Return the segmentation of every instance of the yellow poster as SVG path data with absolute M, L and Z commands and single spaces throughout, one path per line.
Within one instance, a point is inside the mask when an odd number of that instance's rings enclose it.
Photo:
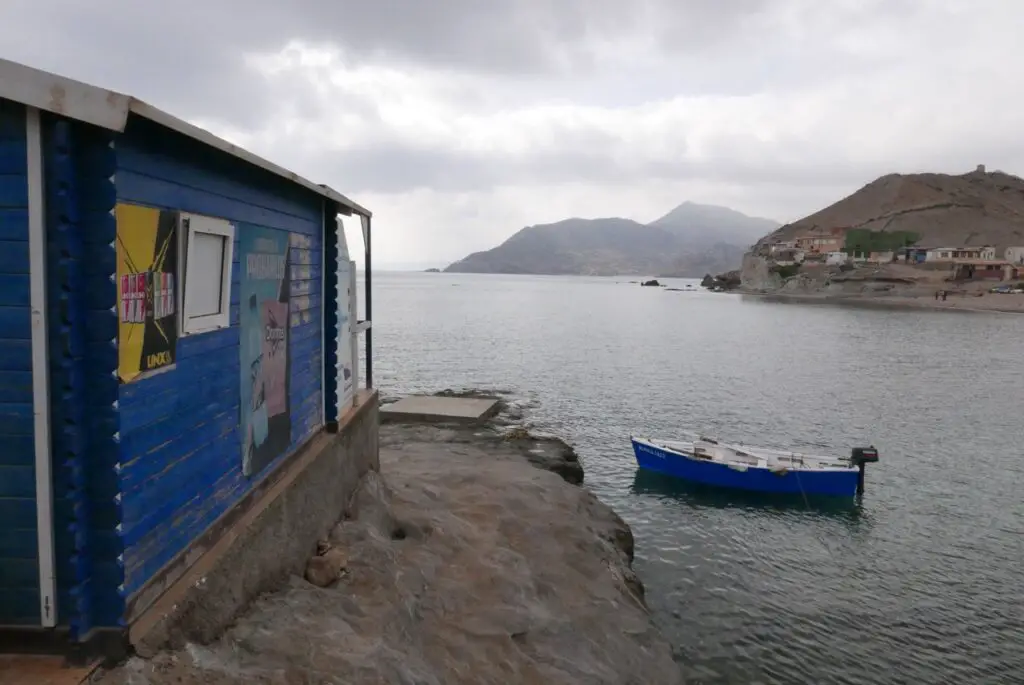
M 118 343 L 119 357 L 118 372 L 121 382 L 129 382 L 145 372 L 174 364 L 178 326 L 177 292 L 176 287 L 178 255 L 177 212 L 119 203 L 116 207 L 117 298 L 119 310 Z

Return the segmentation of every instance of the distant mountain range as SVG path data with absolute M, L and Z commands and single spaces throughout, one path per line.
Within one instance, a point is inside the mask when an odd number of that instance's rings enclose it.
M 556 223 L 530 226 L 520 230 L 499 246 L 486 251 L 474 253 L 448 266 L 445 272 L 566 275 L 636 275 L 696 277 L 738 268 L 744 254 L 756 240 L 779 227 L 779 223 L 768 219 L 752 217 L 724 207 L 685 202 L 649 225 L 622 218 L 581 219 L 571 218 Z

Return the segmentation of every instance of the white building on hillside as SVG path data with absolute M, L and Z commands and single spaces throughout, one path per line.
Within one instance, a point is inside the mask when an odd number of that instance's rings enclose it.
M 846 263 L 848 260 L 848 255 L 841 251 L 832 251 L 827 254 L 826 259 L 826 265 L 840 265 Z
M 996 249 L 991 246 L 974 247 L 963 246 L 959 247 L 946 247 L 934 248 L 928 251 L 926 257 L 926 262 L 947 262 L 955 260 L 971 260 L 992 261 L 996 260 Z
M 1015 265 L 1024 265 L 1024 247 L 1007 247 L 1004 252 L 1003 260 Z

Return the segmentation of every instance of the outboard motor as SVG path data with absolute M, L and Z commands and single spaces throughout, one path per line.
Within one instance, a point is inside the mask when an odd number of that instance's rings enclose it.
M 855 466 L 861 466 L 868 463 L 875 463 L 879 461 L 879 455 L 877 449 L 872 446 L 866 448 L 862 447 L 852 448 L 851 461 Z
M 858 468 L 858 473 L 857 494 L 862 495 L 864 491 L 865 466 L 869 463 L 875 463 L 879 461 L 879 455 L 877 449 L 873 446 L 865 448 L 861 447 L 853 448 L 851 454 L 851 464 Z

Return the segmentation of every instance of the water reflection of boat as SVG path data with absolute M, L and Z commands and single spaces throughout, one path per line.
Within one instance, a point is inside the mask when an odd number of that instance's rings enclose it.
M 738 489 L 726 489 L 680 479 L 653 471 L 638 469 L 630 489 L 633 495 L 651 496 L 675 501 L 692 507 L 703 508 L 754 510 L 761 512 L 797 513 L 802 512 L 855 519 L 861 518 L 861 510 L 856 500 L 826 496 L 751 491 Z

